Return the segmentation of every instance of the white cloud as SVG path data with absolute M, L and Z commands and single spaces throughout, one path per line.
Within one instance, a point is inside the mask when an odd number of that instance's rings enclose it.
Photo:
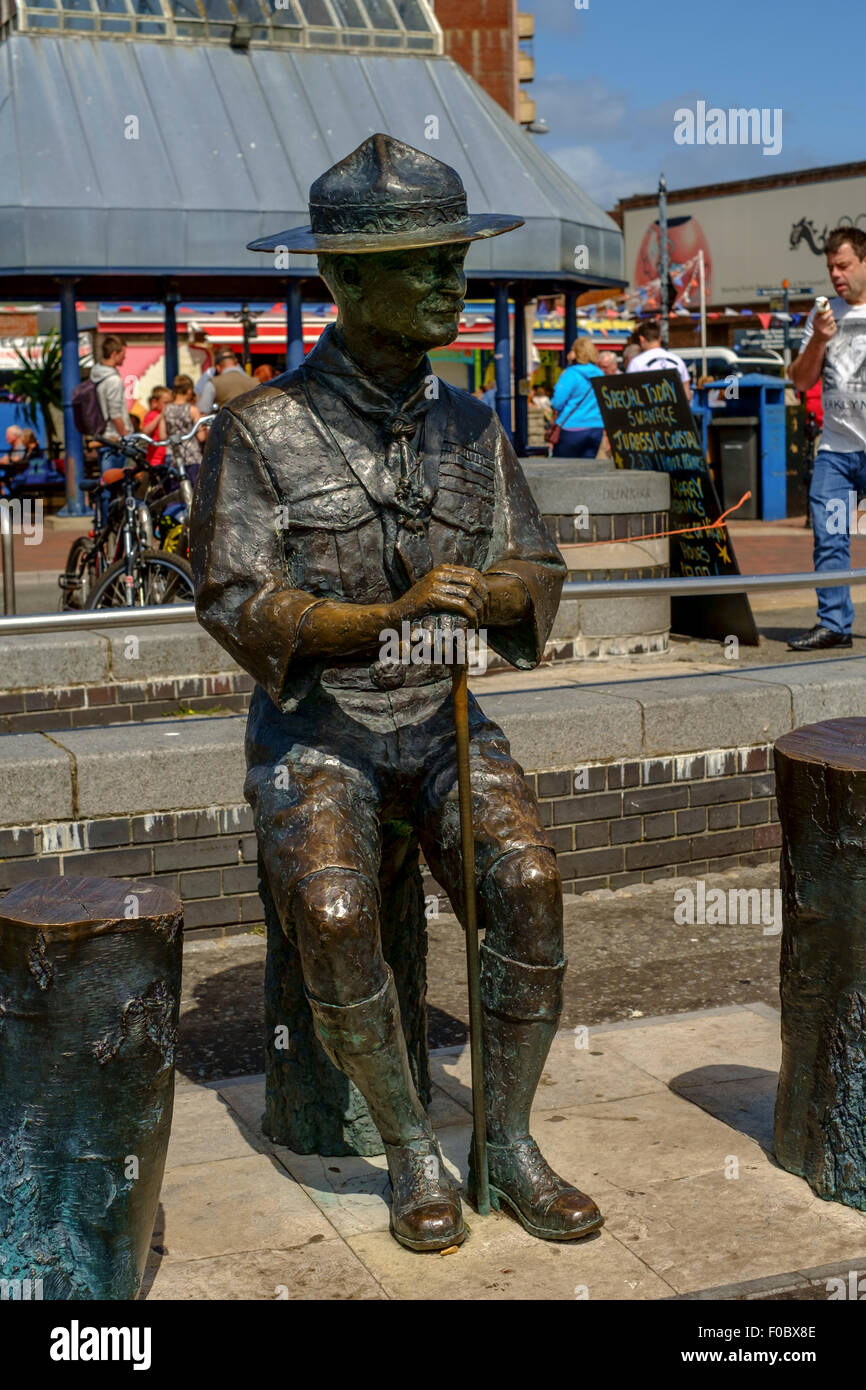
M 611 90 L 601 78 L 591 77 L 577 81 L 572 77 L 555 74 L 532 84 L 531 94 L 536 102 L 538 114 L 546 119 L 553 134 L 561 139 L 591 137 L 597 140 L 619 139 L 627 135 L 632 118 L 630 114 L 628 93 Z
M 657 175 L 653 175 L 649 167 L 649 160 L 643 168 L 631 170 L 618 167 L 601 156 L 594 147 L 586 145 L 575 145 L 548 150 L 549 154 L 574 181 L 584 191 L 605 210 L 613 208 L 619 199 L 638 192 L 648 192 L 657 183 Z

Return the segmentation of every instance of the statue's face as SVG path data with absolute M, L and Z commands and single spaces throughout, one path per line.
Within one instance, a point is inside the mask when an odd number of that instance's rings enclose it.
M 389 253 L 374 253 L 351 256 L 353 266 L 346 269 L 351 289 L 351 303 L 340 304 L 343 311 L 381 337 L 407 341 L 425 349 L 449 344 L 457 337 L 460 313 L 465 300 L 466 280 L 463 268 L 468 242 Z

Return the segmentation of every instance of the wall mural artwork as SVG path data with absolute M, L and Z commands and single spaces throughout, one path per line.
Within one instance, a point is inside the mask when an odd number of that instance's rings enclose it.
M 828 234 L 833 228 L 826 226 L 820 233 L 812 220 L 804 217 L 792 225 L 789 240 L 789 248 L 794 251 L 804 240 L 815 256 L 823 256 Z M 855 220 L 847 216 L 840 217 L 835 225 L 857 227 L 863 229 L 861 224 L 866 224 L 866 213 L 860 213 Z
M 708 302 L 712 300 L 712 258 L 708 239 L 698 219 L 691 215 L 677 215 L 668 217 L 668 238 L 670 257 L 670 273 L 675 295 L 672 308 L 682 301 L 685 308 L 689 300 L 689 290 L 694 288 L 692 281 L 696 279 L 696 271 L 692 274 L 684 273 L 696 266 L 699 251 L 703 251 Z M 657 292 L 660 270 L 660 227 L 657 219 L 646 230 L 637 253 L 633 281 L 636 288 L 656 288 L 655 298 L 650 297 L 643 307 L 650 310 L 658 307 Z

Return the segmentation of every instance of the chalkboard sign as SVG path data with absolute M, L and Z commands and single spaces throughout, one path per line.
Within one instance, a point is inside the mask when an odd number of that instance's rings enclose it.
M 592 377 L 591 381 L 601 411 L 614 462 L 618 468 L 667 472 L 671 483 L 670 530 L 682 533 L 670 536 L 670 569 L 673 576 L 705 576 L 740 574 L 727 528 L 684 530 L 688 527 L 703 528 L 716 521 L 722 510 L 678 372 L 674 369 Z M 732 634 L 747 645 L 758 645 L 758 636 L 747 595 L 685 596 L 671 599 L 671 630 L 686 635 L 723 640 Z

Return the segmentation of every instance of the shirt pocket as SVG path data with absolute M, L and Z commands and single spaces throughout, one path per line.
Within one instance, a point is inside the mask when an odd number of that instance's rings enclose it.
M 286 503 L 285 549 L 288 573 L 293 586 L 315 594 L 359 600 L 374 586 L 376 571 L 381 572 L 381 528 L 375 507 L 363 489 L 354 484 L 342 484 L 336 487 L 294 498 Z

